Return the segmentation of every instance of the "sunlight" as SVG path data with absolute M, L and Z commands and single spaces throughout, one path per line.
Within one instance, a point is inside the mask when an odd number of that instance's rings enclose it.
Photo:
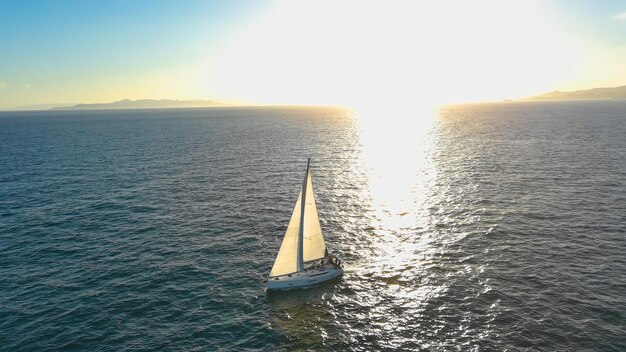
M 417 226 L 415 214 L 415 206 L 424 196 L 427 180 L 435 175 L 431 159 L 434 140 L 433 131 L 436 121 L 434 109 L 415 110 L 411 113 L 401 109 L 388 109 L 386 110 L 355 110 L 355 116 L 357 117 L 360 131 L 360 141 L 362 145 L 362 161 L 368 171 L 369 189 L 371 193 L 373 207 L 377 213 L 376 218 L 382 221 L 371 226 L 377 228 L 383 225 L 388 231 Z
M 366 170 L 368 195 L 370 200 L 369 214 L 363 215 L 370 220 L 368 230 L 371 252 L 370 261 L 355 268 L 359 275 L 369 276 L 388 284 L 378 287 L 381 295 L 389 295 L 407 301 L 405 307 L 412 309 L 420 309 L 423 304 L 446 289 L 445 285 L 437 287 L 425 283 L 418 288 L 405 285 L 411 281 L 429 265 L 436 249 L 433 245 L 435 238 L 431 232 L 426 230 L 429 226 L 432 195 L 429 194 L 438 175 L 434 160 L 437 138 L 437 116 L 434 107 L 387 107 L 374 105 L 368 108 L 354 109 L 354 116 L 359 126 L 361 150 L 361 162 Z
M 424 3 L 401 1 L 384 3 L 368 1 L 360 2 L 280 2 L 270 11 L 238 36 L 211 66 L 203 80 L 207 94 L 219 94 L 256 102 L 284 104 L 337 104 L 350 106 L 374 102 L 387 103 L 425 101 L 432 105 L 457 101 L 497 100 L 528 95 L 545 90 L 564 80 L 576 59 L 558 31 L 552 25 L 540 0 L 507 2 L 483 0 L 469 2 L 448 0 Z

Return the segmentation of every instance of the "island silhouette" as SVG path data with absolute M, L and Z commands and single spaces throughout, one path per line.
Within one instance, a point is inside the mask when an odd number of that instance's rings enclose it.
M 584 90 L 571 91 L 567 92 L 557 91 L 542 94 L 529 98 L 533 100 L 583 100 L 606 99 L 626 99 L 626 86 L 620 86 L 622 87 L 604 88 L 596 88 Z

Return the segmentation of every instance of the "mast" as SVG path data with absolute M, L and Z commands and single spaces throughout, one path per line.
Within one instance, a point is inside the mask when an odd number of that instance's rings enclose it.
M 301 212 L 299 228 L 298 236 L 297 255 L 297 272 L 303 271 L 304 267 L 303 258 L 304 246 L 303 248 L 304 232 L 304 220 L 305 216 L 306 196 L 307 183 L 309 174 L 310 160 L 310 156 L 307 161 L 307 167 L 305 177 L 303 183 L 302 189 L 301 206 Z

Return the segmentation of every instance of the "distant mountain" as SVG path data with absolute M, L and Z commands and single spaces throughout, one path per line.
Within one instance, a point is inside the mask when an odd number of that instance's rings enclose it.
M 157 100 L 148 99 L 132 100 L 126 99 L 124 100 L 117 101 L 110 103 L 80 104 L 71 106 L 57 107 L 52 108 L 52 110 L 88 110 L 111 109 L 147 109 L 170 108 L 206 107 L 225 106 L 225 103 L 207 100 L 169 100 L 165 99 Z
M 12 108 L 6 109 L 9 111 L 19 111 L 38 110 L 47 110 L 59 107 L 61 107 L 65 106 L 72 105 L 71 103 L 57 103 L 55 104 L 37 104 L 24 106 L 20 106 Z
M 534 100 L 552 100 L 593 99 L 626 99 L 626 86 L 620 86 L 622 87 L 610 88 L 597 88 L 567 92 L 555 91 L 528 98 Z

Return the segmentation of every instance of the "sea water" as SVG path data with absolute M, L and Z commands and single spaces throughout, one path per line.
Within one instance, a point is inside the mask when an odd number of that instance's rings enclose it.
M 626 345 L 626 101 L 507 103 L 449 106 L 433 112 L 401 115 L 394 109 L 362 118 L 347 110 L 328 108 L 258 108 L 92 111 L 0 112 L 0 351 L 76 350 L 95 351 L 191 350 L 258 351 L 292 350 L 563 351 L 624 351 Z M 263 288 L 295 203 L 309 155 L 321 223 L 328 247 L 346 263 L 342 281 L 308 290 L 268 294 Z

